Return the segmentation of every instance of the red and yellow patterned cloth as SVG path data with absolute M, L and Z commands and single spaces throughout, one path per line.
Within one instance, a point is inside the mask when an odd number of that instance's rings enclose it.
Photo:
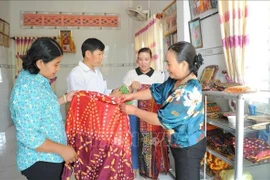
M 244 138 L 244 158 L 254 163 L 269 163 L 270 161 L 270 147 L 268 143 L 263 140 L 256 138 L 246 137 L 248 138 Z M 233 138 L 232 142 L 235 148 L 235 138 Z
M 131 162 L 131 152 L 130 148 L 131 144 L 131 137 L 128 116 L 120 112 L 119 104 L 121 104 L 120 99 L 115 98 L 95 92 L 80 91 L 74 96 L 69 109 L 66 125 L 66 131 L 68 139 L 68 144 L 74 148 L 78 155 L 78 160 L 72 165 L 65 165 L 62 177 L 63 180 L 67 180 L 71 178 L 72 171 L 74 171 L 74 175 L 77 180 L 108 180 L 113 179 L 122 180 L 130 180 L 134 178 Z

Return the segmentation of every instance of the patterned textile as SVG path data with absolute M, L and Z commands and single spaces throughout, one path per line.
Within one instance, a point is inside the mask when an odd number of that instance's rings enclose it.
M 268 143 L 260 139 L 254 138 L 245 138 L 244 141 L 244 158 L 254 163 L 269 163 L 270 161 L 270 147 Z M 235 148 L 235 138 L 233 138 L 233 145 Z
M 169 171 L 170 163 L 169 164 L 168 149 L 165 139 L 165 129 L 161 126 L 157 126 L 149 124 L 142 120 L 140 120 L 139 146 L 139 151 L 140 175 L 153 179 L 158 179 L 159 173 L 162 172 L 166 173 Z M 138 100 L 138 108 L 148 111 L 152 112 L 156 112 L 161 107 L 155 103 L 154 99 L 149 100 Z M 151 85 L 142 85 L 141 90 L 147 89 Z
M 62 177 L 63 180 L 70 179 L 72 172 L 72 167 L 77 180 L 104 180 L 117 179 L 130 180 L 134 178 L 133 171 L 131 165 L 131 153 L 130 149 L 131 143 L 130 126 L 129 125 L 128 116 L 120 112 L 119 104 L 121 103 L 119 99 L 114 98 L 95 92 L 85 91 L 81 91 L 76 94 L 71 103 L 66 124 L 66 129 L 68 140 L 68 144 L 74 148 L 78 155 L 78 160 L 72 165 L 65 165 L 64 171 Z
M 77 28 L 80 27 L 110 27 L 115 28 L 119 26 L 120 19 L 119 18 L 117 14 L 113 15 L 114 14 L 108 15 L 109 14 L 103 15 L 88 15 L 85 13 L 81 14 L 83 15 L 77 14 L 70 14 L 60 13 L 44 12 L 36 13 L 36 11 L 34 12 L 22 12 L 22 14 L 21 18 L 23 22 L 23 27 L 54 27 L 52 28 L 59 27 Z

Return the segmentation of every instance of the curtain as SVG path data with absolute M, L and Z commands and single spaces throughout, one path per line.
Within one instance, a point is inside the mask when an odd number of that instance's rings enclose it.
M 16 65 L 16 71 L 15 78 L 17 77 L 22 68 L 22 60 L 23 56 L 25 56 L 27 51 L 30 47 L 33 42 L 37 37 L 14 37 L 15 43 L 15 49 Z
M 246 52 L 247 54 L 247 48 L 246 48 L 249 44 L 249 32 L 247 27 L 248 17 L 248 11 L 249 9 L 246 0 L 239 1 L 229 0 L 219 0 L 218 5 L 219 17 L 221 30 L 222 42 L 224 53 L 228 74 L 232 81 L 239 83 L 244 84 L 245 66 L 245 61 L 247 57 Z
M 162 22 L 160 19 L 156 18 L 156 15 L 153 15 L 152 17 L 143 24 L 135 34 L 135 45 L 136 55 L 140 48 L 147 47 L 151 49 L 154 61 L 152 62 L 151 66 L 153 69 L 163 71 L 163 62 L 164 58 L 163 51 L 163 39 Z
M 249 41 L 250 41 L 248 48 L 247 46 L 247 51 L 245 63 L 245 83 L 250 87 L 262 90 L 270 90 L 270 49 L 270 1 L 249 1 L 247 2 L 249 9 L 249 16 L 248 20 L 249 22 L 247 25 L 249 31 L 250 37 Z

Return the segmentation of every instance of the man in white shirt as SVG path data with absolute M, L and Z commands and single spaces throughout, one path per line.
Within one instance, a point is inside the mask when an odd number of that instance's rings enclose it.
M 88 39 L 84 41 L 81 48 L 83 57 L 83 60 L 79 62 L 78 66 L 72 69 L 67 78 L 67 88 L 68 86 L 67 92 L 69 92 L 73 90 L 84 90 L 93 91 L 108 95 L 113 92 L 111 91 L 113 90 L 107 89 L 107 85 L 105 79 L 104 81 L 102 73 L 98 70 L 98 68 L 102 63 L 105 46 L 101 41 L 95 38 L 88 38 Z

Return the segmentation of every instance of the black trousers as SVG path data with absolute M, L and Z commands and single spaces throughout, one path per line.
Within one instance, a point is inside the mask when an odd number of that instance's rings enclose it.
M 63 172 L 64 163 L 53 163 L 38 161 L 40 162 L 37 162 L 28 168 L 22 171 L 21 173 L 29 180 L 61 180 L 62 170 Z
M 204 156 L 204 155 L 206 151 L 206 140 L 205 138 L 201 140 L 201 141 L 194 145 L 186 148 L 175 148 L 171 147 L 172 154 L 174 158 L 175 162 L 175 166 L 176 180 L 200 180 L 200 162 Z

